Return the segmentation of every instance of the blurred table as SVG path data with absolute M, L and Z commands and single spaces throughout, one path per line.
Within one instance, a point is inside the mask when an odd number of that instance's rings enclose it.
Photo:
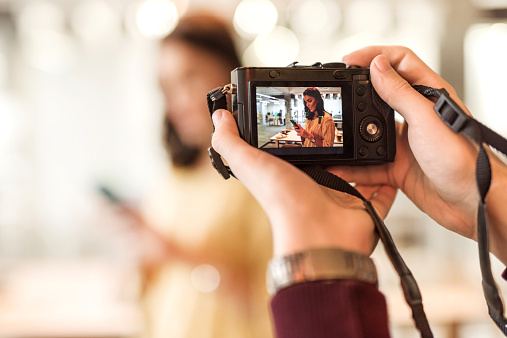
M 280 132 L 276 134 L 272 137 L 271 136 L 270 141 L 274 141 L 275 143 L 276 148 L 279 148 L 279 141 L 284 141 L 287 145 L 287 142 L 290 142 L 301 143 L 301 137 L 297 135 L 296 131 L 291 129 L 287 134 L 284 134 Z
M 101 261 L 45 261 L 43 262 L 27 262 L 9 269 L 0 277 L 0 338 L 70 337 L 134 337 L 141 332 L 141 317 L 132 290 L 137 288 L 135 274 L 114 264 Z

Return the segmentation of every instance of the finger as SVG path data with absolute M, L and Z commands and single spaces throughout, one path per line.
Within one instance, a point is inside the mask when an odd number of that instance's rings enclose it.
M 256 181 L 258 177 L 262 175 L 263 169 L 263 165 L 271 159 L 267 159 L 268 154 L 248 145 L 245 141 L 240 138 L 235 119 L 227 110 L 217 110 L 212 116 L 215 129 L 212 140 L 212 146 L 227 162 L 235 174 L 246 186 L 252 182 Z M 256 173 L 257 169 L 261 171 Z M 269 178 L 274 175 L 268 175 Z
M 385 219 L 393 204 L 397 193 L 397 189 L 391 186 L 387 185 L 382 185 L 373 196 L 369 199 L 373 206 L 377 211 L 379 215 L 382 219 Z
M 370 201 L 379 214 L 382 219 L 385 219 L 394 202 L 398 190 L 391 186 L 385 185 L 380 187 L 376 194 L 370 199 Z
M 355 188 L 365 199 L 369 200 L 374 196 L 376 195 L 382 185 L 364 185 L 356 184 Z
M 452 91 L 451 86 L 422 61 L 413 51 L 408 48 L 399 46 L 369 46 L 346 55 L 342 60 L 349 65 L 357 65 L 361 67 L 368 67 L 376 56 L 381 55 L 385 55 L 392 67 L 405 79 L 411 84 L 423 84 L 429 86 L 441 88 L 445 87 Z
M 434 103 L 415 91 L 391 66 L 385 56 L 381 55 L 375 58 L 371 64 L 371 77 L 373 85 L 382 99 L 405 118 L 408 128 L 408 140 L 410 144 L 410 148 L 420 168 L 431 181 L 441 187 L 445 187 L 445 180 L 448 180 L 453 167 L 454 172 L 450 175 L 457 175 L 463 179 L 470 177 L 470 172 L 457 169 L 467 167 L 468 163 L 472 162 L 475 155 L 475 150 L 465 138 L 451 130 L 440 118 L 433 109 Z M 452 178 L 458 180 L 458 176 Z M 456 157 L 459 152 L 460 156 Z
M 423 125 L 425 130 L 433 130 L 435 135 L 440 135 L 439 131 L 445 132 L 446 128 L 444 124 L 433 110 L 434 103 L 420 94 L 402 77 L 398 73 L 391 65 L 387 57 L 383 55 L 375 57 L 370 66 L 370 71 L 372 83 L 380 97 L 390 106 L 404 117 L 410 127 Z M 431 126 L 433 128 L 438 126 L 440 130 L 426 129 Z
M 281 191 L 288 186 L 297 186 L 304 190 L 305 194 L 311 194 L 311 189 L 315 184 L 308 176 L 287 162 L 249 145 L 245 141 L 240 138 L 234 117 L 227 110 L 217 110 L 213 115 L 213 120 L 215 127 L 215 132 L 212 139 L 213 148 L 226 159 L 234 174 L 239 179 L 258 201 L 270 217 L 282 217 L 285 207 L 276 208 L 275 206 L 286 204 L 288 202 L 279 198 L 277 192 Z M 272 211 L 270 216 L 268 211 Z
M 404 117 L 409 127 L 409 131 L 408 135 L 411 148 L 417 158 L 419 164 L 425 166 L 424 170 L 432 170 L 431 165 L 441 168 L 446 168 L 443 166 L 441 156 L 445 153 L 446 148 L 442 148 L 442 144 L 446 144 L 447 149 L 460 149 L 463 151 L 473 152 L 473 150 L 464 138 L 450 129 L 433 110 L 434 103 L 424 97 L 412 88 L 391 66 L 385 56 L 380 55 L 375 58 L 371 64 L 371 74 L 372 82 L 374 86 L 381 98 Z M 436 149 L 440 151 L 430 151 L 427 149 Z M 438 137 L 431 137 L 434 135 L 438 135 Z
M 233 117 L 227 110 L 220 109 L 213 112 L 212 118 L 215 129 L 212 140 L 212 145 L 215 150 L 225 158 L 232 161 L 236 158 L 235 154 L 238 154 L 248 146 L 239 136 L 237 126 Z
M 470 114 L 465 105 L 459 99 L 453 87 L 442 78 L 421 60 L 413 51 L 406 47 L 398 46 L 369 46 L 344 56 L 343 61 L 350 65 L 357 65 L 363 67 L 368 67 L 375 58 L 380 55 L 385 55 L 391 65 L 398 73 L 402 77 L 411 85 L 416 85 L 416 84 L 428 86 L 435 88 L 445 88 L 449 94 L 460 106 L 464 111 Z

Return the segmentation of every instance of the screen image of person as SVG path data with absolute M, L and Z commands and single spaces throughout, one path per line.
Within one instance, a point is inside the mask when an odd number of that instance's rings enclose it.
M 335 127 L 332 116 L 324 110 L 324 101 L 318 88 L 310 87 L 303 92 L 303 96 L 306 119 L 305 127 L 303 128 L 298 124 L 295 128 L 296 132 L 302 139 L 303 147 L 333 147 L 335 135 Z

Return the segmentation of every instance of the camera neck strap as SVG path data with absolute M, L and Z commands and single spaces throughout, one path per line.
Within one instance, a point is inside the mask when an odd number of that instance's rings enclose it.
M 479 146 L 479 151 L 476 166 L 476 181 L 479 193 L 478 217 L 477 222 L 477 238 L 482 279 L 483 290 L 488 307 L 489 314 L 495 323 L 503 333 L 507 337 L 507 320 L 504 315 L 504 305 L 491 271 L 489 233 L 489 226 L 487 214 L 487 205 L 485 200 L 491 184 L 491 166 L 489 156 L 484 144 L 488 145 L 507 156 L 507 140 L 503 137 L 479 122 L 463 111 L 455 101 L 451 98 L 445 89 L 436 89 L 429 87 L 418 85 L 413 88 L 426 97 L 433 97 L 437 99 L 434 109 L 441 118 L 451 129 L 457 133 L 462 133 L 467 136 Z
M 463 133 L 478 144 L 480 149 L 476 165 L 476 179 L 480 194 L 478 218 L 478 244 L 483 288 L 490 316 L 503 333 L 507 336 L 507 321 L 504 316 L 504 305 L 491 271 L 489 247 L 489 227 L 487 216 L 485 199 L 491 183 L 491 168 L 489 158 L 483 144 L 489 145 L 502 153 L 507 155 L 507 140 L 466 114 L 449 95 L 446 90 L 417 85 L 413 88 L 426 97 L 435 97 L 437 101 L 434 107 L 435 111 L 452 130 L 458 133 Z M 416 326 L 423 338 L 433 337 L 426 315 L 423 308 L 421 293 L 414 277 L 398 251 L 390 233 L 382 220 L 378 215 L 370 202 L 363 197 L 356 189 L 343 179 L 321 168 L 310 166 L 300 166 L 299 169 L 306 173 L 318 183 L 329 188 L 352 195 L 362 200 L 367 211 L 373 219 L 376 230 L 388 256 L 399 276 L 405 299 L 412 311 L 412 315 Z M 211 114 L 218 109 L 227 109 L 226 94 L 228 90 L 228 86 L 219 88 L 208 93 L 208 106 Z M 213 166 L 226 179 L 234 175 L 229 167 L 224 164 L 219 154 L 212 147 L 208 149 Z

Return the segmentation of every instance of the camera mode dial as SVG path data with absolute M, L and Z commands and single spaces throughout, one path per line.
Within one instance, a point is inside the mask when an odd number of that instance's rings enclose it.
M 360 134 L 363 139 L 368 142 L 372 143 L 378 141 L 382 137 L 383 133 L 383 125 L 380 119 L 374 116 L 366 116 L 361 122 L 359 127 Z

